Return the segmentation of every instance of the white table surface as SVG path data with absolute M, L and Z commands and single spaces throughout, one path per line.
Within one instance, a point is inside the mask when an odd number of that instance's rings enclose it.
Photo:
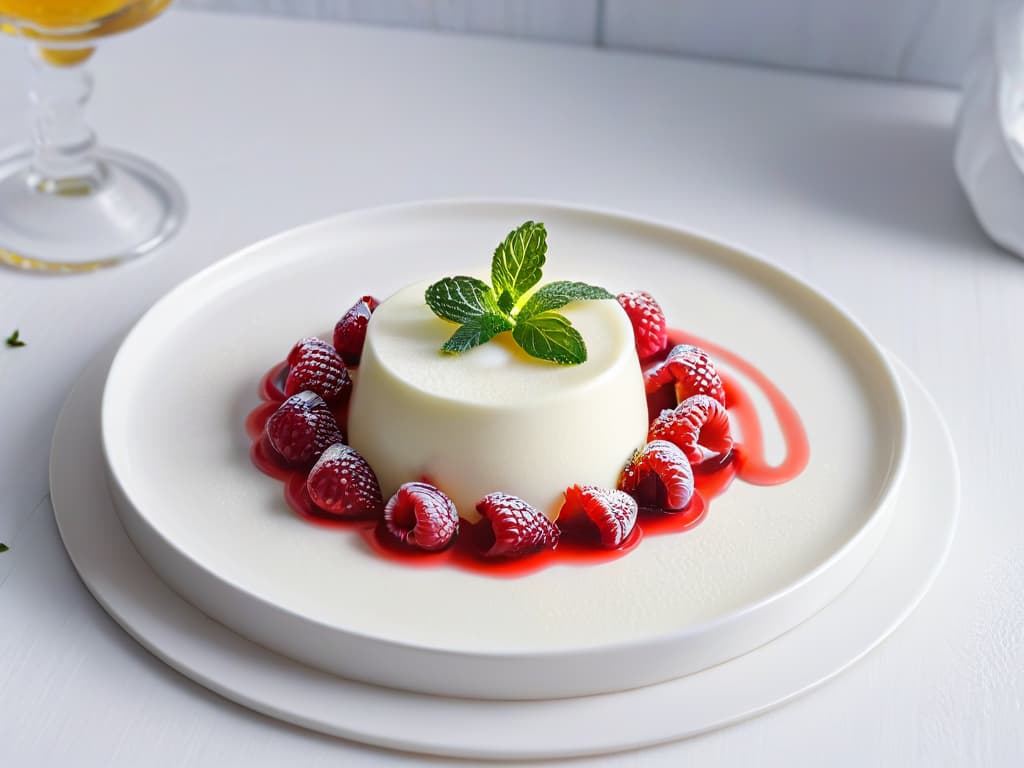
M 173 242 L 138 265 L 89 276 L 56 278 L 0 271 L 0 337 L 18 326 L 29 346 L 0 353 L 0 541 L 12 546 L 0 559 L 0 766 L 276 766 L 296 757 L 306 766 L 446 764 L 340 742 L 267 719 L 217 697 L 157 661 L 120 630 L 83 588 L 65 555 L 54 525 L 47 487 L 48 445 L 58 408 L 83 365 L 173 284 L 240 246 L 291 226 L 345 209 L 426 197 L 488 195 L 552 198 L 624 209 L 718 235 L 794 270 L 840 301 L 918 373 L 946 415 L 960 452 L 964 492 L 961 525 L 952 555 L 934 590 L 901 630 L 854 668 L 813 694 L 759 718 L 689 741 L 572 765 L 863 766 L 1015 766 L 1024 763 L 1024 521 L 1020 485 L 1024 462 L 1024 263 L 988 244 L 973 219 L 950 169 L 956 93 L 937 89 L 828 78 L 656 57 L 487 39 L 173 11 L 150 27 L 109 43 L 94 62 L 97 85 L 91 116 L 104 140 L 158 160 L 184 184 L 191 205 L 187 225 Z M 0 144 L 19 139 L 24 66 L 17 42 L 0 43 Z

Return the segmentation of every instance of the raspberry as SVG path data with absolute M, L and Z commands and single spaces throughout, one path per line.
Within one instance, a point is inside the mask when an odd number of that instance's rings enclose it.
M 444 493 L 434 486 L 423 482 L 410 482 L 401 486 L 384 508 L 384 517 L 386 528 L 392 536 L 407 546 L 428 551 L 437 551 L 447 546 L 456 535 L 459 520 L 454 503 Z
M 565 491 L 565 500 L 558 518 L 558 524 L 564 533 L 575 534 L 581 538 L 592 538 L 596 535 L 602 548 L 614 549 L 622 545 L 632 532 L 636 522 L 638 510 L 636 501 L 623 491 L 612 490 L 590 485 L 573 485 Z
M 330 343 L 316 337 L 305 337 L 296 343 L 291 350 L 287 358 L 287 362 L 289 366 L 294 366 L 305 356 L 315 349 L 324 350 L 334 350 Z
M 335 443 L 326 449 L 311 470 L 307 479 L 307 489 L 311 499 L 319 509 L 336 517 L 344 518 L 381 517 L 384 507 L 379 483 L 372 469 L 362 456 L 351 447 L 340 443 Z
M 620 490 L 630 493 L 641 508 L 654 508 L 669 512 L 680 512 L 690 503 L 694 490 L 693 472 L 689 462 L 679 447 L 665 440 L 654 440 L 636 453 L 624 471 L 620 483 Z
M 487 495 L 475 507 L 484 518 L 474 526 L 474 538 L 478 547 L 486 557 L 500 557 L 515 558 L 543 549 L 552 549 L 558 544 L 559 530 L 546 516 L 523 500 L 505 493 L 496 492 Z
M 667 344 L 667 335 L 665 314 L 657 302 L 648 292 L 634 290 L 621 293 L 616 298 L 627 314 L 633 327 L 638 357 L 643 360 L 663 350 Z
M 330 445 L 345 439 L 332 413 L 322 398 L 314 392 L 305 391 L 288 397 L 267 421 L 266 433 L 271 446 L 287 463 L 300 466 L 309 464 Z
M 328 344 L 319 340 L 303 339 L 294 347 L 289 355 L 290 368 L 285 384 L 285 395 L 291 395 L 308 390 L 320 395 L 324 400 L 331 403 L 340 401 L 350 393 L 352 385 L 345 363 L 337 352 Z
M 664 361 L 645 373 L 645 389 L 649 395 L 671 383 L 675 384 L 677 401 L 681 402 L 690 396 L 701 394 L 710 396 L 723 405 L 727 405 L 722 381 L 714 365 L 704 350 L 692 345 L 677 345 L 670 352 Z
M 363 297 L 345 313 L 335 326 L 333 339 L 335 348 L 345 362 L 350 365 L 357 365 L 360 360 L 366 334 L 366 329 L 371 315 L 380 302 L 372 296 L 367 295 Z
M 686 399 L 674 409 L 663 411 L 650 426 L 648 441 L 665 440 L 679 447 L 693 466 L 706 459 L 705 449 L 713 453 L 724 454 L 731 450 L 733 444 L 728 413 L 720 402 L 707 395 L 695 395 Z

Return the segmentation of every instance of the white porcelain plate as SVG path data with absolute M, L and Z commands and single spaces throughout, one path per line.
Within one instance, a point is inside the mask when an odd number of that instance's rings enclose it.
M 189 602 L 246 637 L 312 666 L 367 682 L 431 693 L 489 698 L 551 698 L 632 688 L 688 674 L 750 651 L 813 615 L 846 588 L 869 560 L 885 532 L 907 453 L 907 418 L 900 387 L 884 356 L 858 325 L 826 299 L 796 279 L 742 252 L 675 229 L 623 216 L 539 203 L 509 202 L 439 202 L 344 214 L 270 239 L 221 262 L 178 287 L 147 313 L 125 340 L 110 371 L 103 400 L 102 432 L 117 508 L 136 547 L 162 578 Z M 727 347 L 759 367 L 796 405 L 809 435 L 812 458 L 801 477 L 775 488 L 735 483 L 698 527 L 684 534 L 646 538 L 629 556 L 597 566 L 557 566 L 519 579 L 499 579 L 447 568 L 411 568 L 382 559 L 351 533 L 313 526 L 294 517 L 282 500 L 282 487 L 250 465 L 243 421 L 256 402 L 256 381 L 301 336 L 325 332 L 360 294 L 386 295 L 409 281 L 480 267 L 506 232 L 528 218 L 547 223 L 550 270 L 618 290 L 643 287 L 657 294 L 672 324 Z M 772 452 L 782 452 L 769 408 L 762 410 Z
M 70 395 L 56 426 L 51 461 L 52 500 L 61 536 L 82 579 L 104 608 L 133 636 L 159 658 L 206 687 L 259 712 L 329 734 L 396 749 L 468 758 L 516 759 L 586 755 L 636 748 L 700 733 L 755 715 L 805 692 L 844 670 L 886 637 L 920 601 L 940 569 L 953 539 L 959 496 L 958 472 L 951 442 L 934 404 L 909 372 L 899 367 L 907 390 L 916 439 L 893 523 L 876 555 L 852 585 L 817 615 L 779 638 L 739 658 L 673 681 L 624 692 L 550 701 L 484 701 L 423 695 L 367 685 L 320 672 L 260 647 L 211 620 L 167 588 L 136 552 L 118 520 L 104 478 L 104 465 L 99 449 L 99 404 L 104 376 L 113 355 L 104 353 L 90 366 Z

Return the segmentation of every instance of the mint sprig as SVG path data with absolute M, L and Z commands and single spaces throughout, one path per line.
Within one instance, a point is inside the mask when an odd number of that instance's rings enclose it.
M 20 330 L 15 329 L 11 335 L 5 339 L 5 343 L 7 347 L 14 348 L 23 347 L 27 344 L 20 338 Z
M 547 251 L 547 234 L 543 223 L 528 221 L 509 234 L 496 248 L 492 259 L 491 286 L 476 278 L 465 276 L 447 277 L 429 286 L 425 294 L 426 303 L 437 316 L 461 325 L 440 349 L 448 354 L 463 352 L 488 341 L 498 334 L 511 330 L 513 339 L 529 355 L 561 365 L 580 364 L 587 359 L 586 343 L 567 318 L 554 311 L 574 301 L 611 299 L 615 296 L 603 288 L 575 281 L 556 281 L 529 293 L 540 281 Z

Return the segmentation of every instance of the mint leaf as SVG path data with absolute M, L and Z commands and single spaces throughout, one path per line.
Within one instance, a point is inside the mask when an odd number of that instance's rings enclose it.
M 518 320 L 513 331 L 513 337 L 522 349 L 532 356 L 563 365 L 574 365 L 584 362 L 587 358 L 586 346 L 582 337 L 565 317 L 554 312 L 546 312 Z
M 4 543 L 0 543 L 0 553 L 6 552 L 9 551 L 9 547 L 5 544 Z
M 5 341 L 6 346 L 12 348 L 23 347 L 27 344 L 20 338 L 20 332 L 16 329 Z
M 546 230 L 543 224 L 528 221 L 508 234 L 504 241 L 497 246 L 492 261 L 491 280 L 494 292 L 503 311 L 508 313 L 519 298 L 540 280 L 543 266 L 546 260 Z
M 573 301 L 588 300 L 614 299 L 615 296 L 603 288 L 580 282 L 564 281 L 556 281 L 543 286 L 530 297 L 518 314 L 519 320 L 548 311 L 560 308 Z
M 498 314 L 498 307 L 493 293 L 487 284 L 476 278 L 465 276 L 445 277 L 428 287 L 425 293 L 426 303 L 437 316 L 456 323 L 464 323 L 471 319 L 490 314 Z
M 485 343 L 499 333 L 512 329 L 512 324 L 506 317 L 496 314 L 486 314 L 469 320 L 457 329 L 441 348 L 441 351 L 448 353 L 457 353 L 466 351 L 474 347 Z

